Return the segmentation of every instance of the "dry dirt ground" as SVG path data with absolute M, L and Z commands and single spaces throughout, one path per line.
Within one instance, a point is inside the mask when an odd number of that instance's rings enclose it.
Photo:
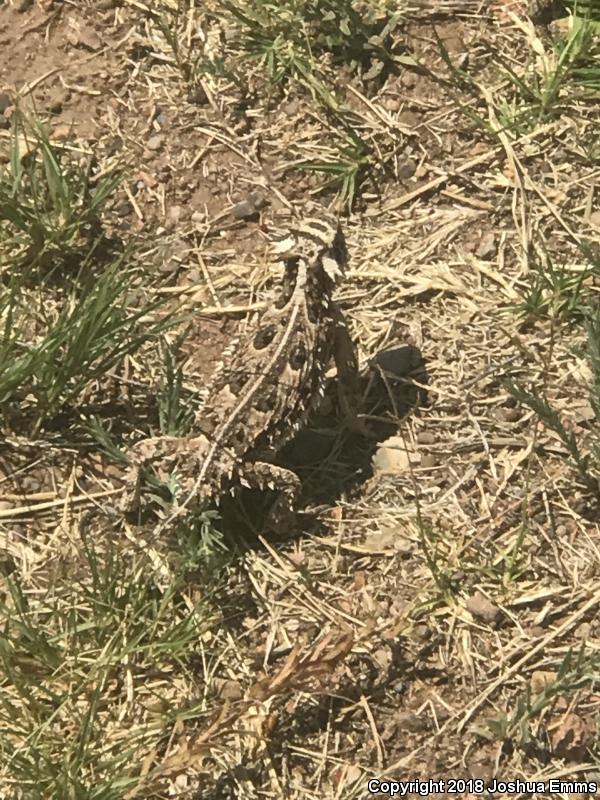
M 132 665 L 125 659 L 106 680 L 88 747 L 110 750 L 141 739 L 132 762 L 119 767 L 131 782 L 96 796 L 90 787 L 108 782 L 99 762 L 81 766 L 79 797 L 332 798 L 367 797 L 367 779 L 598 780 L 599 537 L 595 499 L 574 470 L 561 436 L 507 390 L 506 379 L 540 389 L 584 449 L 596 422 L 587 396 L 591 378 L 582 325 L 559 321 L 551 281 L 543 284 L 528 313 L 516 313 L 540 273 L 558 266 L 574 280 L 585 269 L 579 243 L 599 244 L 597 105 L 575 99 L 516 131 L 491 135 L 503 115 L 516 114 L 502 64 L 541 75 L 554 67 L 551 32 L 489 3 L 406 4 L 398 31 L 404 62 L 374 86 L 340 67 L 337 89 L 382 154 L 344 223 L 352 263 L 339 297 L 365 366 L 380 352 L 397 349 L 416 401 L 407 413 L 397 413 L 393 438 L 362 449 L 314 425 L 311 462 L 302 466 L 305 508 L 321 525 L 282 542 L 265 537 L 229 562 L 211 599 L 213 614 L 186 663 Z M 291 168 L 304 158 L 326 158 L 335 148 L 336 129 L 297 85 L 272 87 L 255 64 L 246 88 L 207 73 L 192 84 L 184 64 L 190 51 L 228 46 L 218 19 L 200 4 L 185 3 L 176 22 L 179 52 L 169 45 L 156 17 L 178 5 L 122 0 L 55 2 L 0 2 L 0 92 L 15 93 L 50 124 L 52 140 L 88 154 L 100 172 L 123 165 L 126 179 L 106 209 L 104 223 L 110 236 L 142 238 L 165 276 L 162 291 L 196 312 L 184 348 L 188 380 L 199 386 L 231 335 L 266 298 L 277 269 L 268 263 L 265 232 L 274 211 L 312 198 L 335 203 L 335 192 L 318 193 L 324 176 Z M 122 559 L 147 558 L 145 570 L 165 570 L 165 545 L 134 526 L 101 517 L 118 490 L 118 470 L 41 437 L 3 459 L 0 542 L 31 595 L 79 576 L 83 509 L 95 507 L 94 537 L 114 541 Z M 35 797 L 18 779 L 9 762 L 0 767 L 0 798 Z M 180 602 L 192 604 L 206 589 L 192 580 Z M 143 381 L 144 366 L 134 360 L 127 367 L 130 382 Z M 69 739 L 76 731 L 59 715 L 48 720 Z M 170 708 L 168 723 L 157 724 L 160 707 Z M 585 275 L 587 290 L 593 294 L 596 278 Z M 445 55 L 469 80 L 450 70 Z M 14 734 L 3 717 L 3 736 Z

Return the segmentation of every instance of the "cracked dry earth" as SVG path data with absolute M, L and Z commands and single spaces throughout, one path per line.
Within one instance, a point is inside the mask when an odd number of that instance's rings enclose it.
M 597 768 L 595 728 L 599 698 L 592 683 L 569 695 L 561 693 L 526 722 L 532 743 L 517 726 L 504 736 L 490 734 L 506 714 L 510 721 L 524 696 L 537 696 L 556 675 L 570 648 L 599 647 L 598 528 L 594 501 L 578 483 L 559 438 L 508 392 L 504 380 L 544 383 L 548 399 L 583 443 L 591 436 L 593 415 L 585 396 L 592 374 L 578 348 L 584 335 L 544 319 L 519 317 L 506 309 L 520 302 L 533 263 L 554 257 L 574 271 L 580 262 L 577 237 L 598 245 L 598 227 L 580 216 L 594 178 L 591 164 L 573 155 L 597 122 L 593 108 L 582 108 L 576 122 L 564 116 L 500 144 L 472 126 L 434 76 L 444 70 L 426 11 L 408 14 L 403 33 L 410 53 L 427 63 L 433 75 L 410 68 L 388 78 L 368 100 L 346 76 L 339 88 L 373 127 L 390 125 L 401 142 L 384 181 L 345 222 L 351 261 L 348 278 L 339 295 L 364 365 L 379 353 L 407 346 L 409 385 L 420 390 L 421 402 L 397 419 L 395 433 L 366 458 L 314 423 L 310 460 L 292 448 L 286 457 L 299 462 L 307 507 L 324 525 L 319 533 L 251 549 L 231 568 L 219 623 L 208 632 L 203 646 L 220 655 L 208 682 L 206 717 L 179 727 L 170 744 L 151 755 L 153 782 L 141 782 L 138 797 L 363 797 L 368 777 L 548 779 L 556 775 L 592 780 Z M 151 241 L 174 296 L 201 306 L 185 346 L 187 379 L 200 383 L 248 312 L 265 300 L 274 274 L 266 263 L 263 229 L 274 211 L 315 191 L 316 176 L 289 171 L 289 163 L 323 136 L 305 97 L 292 90 L 273 108 L 259 91 L 248 108 L 232 87 L 208 79 L 203 90 L 185 85 L 143 3 L 10 3 L 0 8 L 0 78 L 3 92 L 18 89 L 40 114 L 50 114 L 53 138 L 92 155 L 102 170 L 119 161 L 127 166 L 127 182 L 105 214 L 107 230 L 120 237 L 133 232 Z M 55 516 L 71 501 L 75 518 L 89 495 L 111 498 L 117 472 L 49 444 L 20 450 L 4 465 L 3 546 L 41 571 L 50 564 L 49 548 L 76 548 L 76 533 Z M 536 31 L 501 25 L 478 3 L 464 2 L 435 17 L 438 34 L 453 59 L 469 49 L 469 69 L 484 83 L 491 65 L 481 42 L 492 40 L 501 52 L 525 51 Z M 160 691 L 182 705 L 190 688 L 184 680 L 162 682 Z M 165 546 L 135 533 L 158 561 Z M 429 377 L 409 371 L 418 352 Z M 109 709 L 106 718 L 126 736 L 129 719 L 113 720 Z M 332 482 L 338 489 L 324 501 L 317 487 Z M 16 497 L 31 509 L 11 517 Z

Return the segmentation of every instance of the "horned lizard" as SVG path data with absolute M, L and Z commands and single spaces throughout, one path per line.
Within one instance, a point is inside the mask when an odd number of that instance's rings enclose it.
M 209 383 L 201 392 L 201 405 L 195 421 L 195 434 L 189 437 L 155 437 L 139 441 L 129 452 L 130 468 L 122 510 L 129 513 L 139 507 L 142 474 L 150 466 L 161 480 L 175 477 L 178 488 L 175 509 L 166 522 L 180 514 L 185 507 L 201 505 L 238 485 L 262 489 L 276 489 L 280 493 L 273 510 L 292 505 L 298 493 L 299 479 L 294 472 L 269 463 L 268 458 L 280 449 L 304 423 L 323 396 L 326 372 L 331 361 L 335 358 L 345 413 L 352 415 L 351 398 L 356 386 L 357 360 L 344 318 L 333 298 L 334 290 L 343 277 L 348 262 L 344 235 L 337 221 L 324 214 L 319 217 L 291 223 L 286 233 L 272 237 L 272 248 L 283 264 L 283 279 L 273 303 L 263 312 L 251 337 L 245 341 L 236 340 L 224 353 L 222 361 Z

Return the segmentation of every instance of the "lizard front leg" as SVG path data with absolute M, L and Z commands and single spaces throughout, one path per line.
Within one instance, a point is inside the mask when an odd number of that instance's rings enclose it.
M 293 471 L 267 462 L 257 461 L 245 467 L 241 476 L 242 485 L 262 490 L 270 489 L 278 493 L 277 497 L 270 509 L 264 526 L 269 530 L 279 531 L 294 519 L 293 509 L 300 493 L 301 485 L 299 478 Z
M 177 475 L 183 495 L 186 490 L 193 491 L 194 477 L 202 465 L 207 442 L 204 437 L 190 437 L 158 436 L 145 439 L 133 445 L 128 455 L 130 465 L 125 477 L 125 485 L 119 508 L 122 513 L 129 514 L 138 510 L 140 506 L 142 479 L 145 471 L 151 468 L 161 482 L 168 483 L 173 475 Z

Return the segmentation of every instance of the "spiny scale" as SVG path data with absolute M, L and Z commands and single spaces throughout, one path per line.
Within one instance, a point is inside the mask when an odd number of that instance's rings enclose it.
M 232 353 L 207 389 L 200 428 L 210 436 L 215 454 L 221 446 L 243 458 L 248 449 L 258 453 L 264 447 L 279 448 L 301 422 L 322 388 L 322 382 L 331 354 L 331 323 L 327 314 L 335 281 L 325 279 L 331 274 L 342 276 L 347 258 L 343 235 L 337 223 L 327 219 L 309 219 L 290 225 L 286 238 L 274 237 L 272 247 L 295 277 L 292 291 L 283 304 L 276 302 L 261 315 L 255 334 L 248 346 Z M 335 262 L 335 268 L 325 269 L 324 260 Z M 204 428 L 208 419 L 209 429 Z

